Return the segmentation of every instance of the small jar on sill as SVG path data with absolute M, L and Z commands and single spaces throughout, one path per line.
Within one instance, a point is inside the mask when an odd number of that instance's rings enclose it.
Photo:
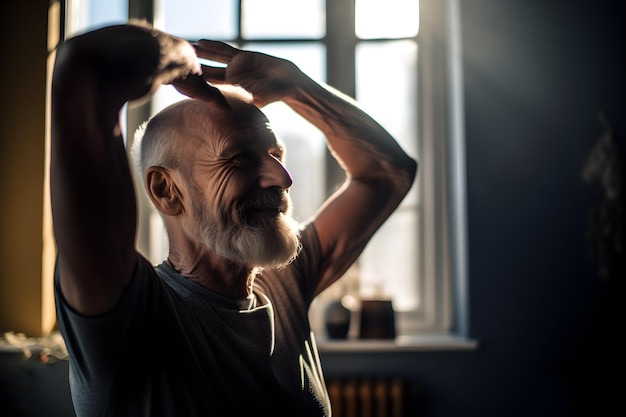
M 348 333 L 350 329 L 351 319 L 352 312 L 344 306 L 341 299 L 330 301 L 326 306 L 324 312 L 324 322 L 327 335 L 329 339 L 347 339 Z

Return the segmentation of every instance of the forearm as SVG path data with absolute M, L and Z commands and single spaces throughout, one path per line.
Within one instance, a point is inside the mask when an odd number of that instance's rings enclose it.
M 97 314 L 106 311 L 115 301 L 130 278 L 136 257 L 135 249 L 136 209 L 134 187 L 119 123 L 119 112 L 126 101 L 142 97 L 152 89 L 160 60 L 160 49 L 157 41 L 145 30 L 128 26 L 119 26 L 85 34 L 69 40 L 58 49 L 52 83 L 51 114 L 51 159 L 50 172 L 52 209 L 55 235 L 61 266 L 61 284 L 66 299 L 77 310 L 87 314 Z
M 204 76 L 210 83 L 222 83 L 240 85 L 253 94 L 255 106 L 262 107 L 275 101 L 283 101 L 302 116 L 320 129 L 325 134 L 330 149 L 346 171 L 350 179 L 365 182 L 373 181 L 397 184 L 399 189 L 408 190 L 415 176 L 416 162 L 404 152 L 392 137 L 374 120 L 357 107 L 354 101 L 328 87 L 315 82 L 302 72 L 292 62 L 261 53 L 241 50 L 218 41 L 200 40 L 196 48 L 198 56 L 227 64 L 226 68 L 207 66 L 203 67 Z
M 120 225 L 133 222 L 135 215 L 133 187 L 119 125 L 119 112 L 126 101 L 141 97 L 151 91 L 160 61 L 160 49 L 157 41 L 145 29 L 132 26 L 116 26 L 88 33 L 69 40 L 59 48 L 55 63 L 52 86 L 52 139 L 51 182 L 55 221 L 67 223 L 60 218 L 67 217 L 70 224 L 90 221 L 82 217 L 98 217 L 98 223 L 112 213 Z M 61 238 L 66 233 L 65 228 L 59 231 Z
M 119 124 L 119 113 L 124 103 L 146 96 L 162 84 L 192 73 L 200 73 L 199 66 L 193 47 L 187 42 L 144 25 L 129 24 L 105 27 L 70 39 L 59 47 L 55 63 L 52 86 L 52 179 L 55 193 L 70 193 L 71 203 L 64 202 L 57 204 L 56 217 L 63 216 L 63 212 L 73 210 L 79 213 L 86 207 L 89 213 L 100 213 L 106 218 L 108 213 L 116 213 L 115 218 L 122 224 L 129 224 L 135 216 L 134 204 L 130 204 L 120 213 L 120 201 L 134 200 L 133 189 Z M 82 178 L 89 178 L 88 184 L 83 184 Z
M 320 85 L 304 76 L 290 94 L 283 99 L 295 111 L 320 129 L 326 136 L 329 148 L 342 167 L 346 170 L 348 177 L 353 180 L 393 182 L 402 188 L 409 188 L 415 175 L 416 163 L 398 144 L 392 136 L 378 123 L 358 107 L 355 101 L 330 87 Z
M 313 218 L 313 224 L 317 231 L 323 256 L 326 260 L 323 274 L 318 285 L 318 291 L 322 291 L 338 279 L 357 258 L 369 240 L 384 221 L 389 217 L 409 191 L 416 175 L 417 162 L 406 153 L 389 133 L 356 105 L 354 101 L 333 90 L 306 79 L 295 83 L 296 87 L 283 100 L 298 113 L 316 126 L 325 134 L 329 149 L 345 171 L 347 178 L 342 187 L 329 197 Z

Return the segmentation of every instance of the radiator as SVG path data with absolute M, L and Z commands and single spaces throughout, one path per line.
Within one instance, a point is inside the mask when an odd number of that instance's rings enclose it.
M 331 403 L 333 417 L 403 417 L 408 416 L 409 398 L 412 394 L 403 380 L 398 378 L 377 377 L 373 378 L 365 377 L 356 377 L 352 378 L 330 378 L 326 381 Z

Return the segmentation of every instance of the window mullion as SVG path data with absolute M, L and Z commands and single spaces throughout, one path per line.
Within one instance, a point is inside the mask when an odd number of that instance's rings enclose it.
M 353 97 L 355 96 L 355 49 L 357 41 L 355 34 L 355 0 L 326 0 L 326 36 L 327 58 L 327 80 L 330 85 Z
M 355 0 L 326 0 L 326 37 L 325 41 L 326 49 L 327 80 L 328 84 L 354 98 L 356 94 L 355 71 L 355 51 L 357 40 L 355 33 Z M 326 185 L 327 193 L 332 193 L 345 178 L 345 174 L 329 151 L 326 160 Z
M 155 16 L 154 10 L 155 8 L 155 0 L 128 0 L 128 13 L 129 19 L 135 19 L 144 20 L 153 25 Z
M 151 113 L 151 101 L 127 107 L 126 120 L 127 131 L 132 133 L 126 135 L 127 149 L 129 149 L 132 145 L 132 137 L 134 132 L 139 125 L 150 117 Z M 128 19 L 134 19 L 143 20 L 150 24 L 154 24 L 155 18 L 155 0 L 128 0 Z
M 238 14 L 236 22 L 237 26 L 236 31 L 236 35 L 235 44 L 239 47 L 243 46 L 244 41 L 242 32 L 243 22 L 243 0 L 238 0 L 237 5 L 237 12 Z
M 140 197 L 137 202 L 140 215 L 138 217 L 138 223 L 139 230 L 148 230 L 148 233 L 138 234 L 137 239 L 137 245 L 142 253 L 150 254 L 150 243 L 152 239 L 152 230 L 150 226 L 150 214 L 153 209 L 142 188 L 141 181 L 135 181 L 136 195 Z M 127 152 L 130 153 L 131 147 L 135 130 L 146 120 L 151 116 L 152 99 L 143 103 L 125 107 L 126 125 L 126 132 L 125 139 Z M 155 18 L 155 0 L 128 0 L 128 18 L 143 20 L 150 24 L 154 24 Z

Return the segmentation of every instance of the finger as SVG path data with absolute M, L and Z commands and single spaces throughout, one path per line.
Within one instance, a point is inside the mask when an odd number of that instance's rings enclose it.
M 204 77 L 207 81 L 215 83 L 221 83 L 225 82 L 226 76 L 226 72 L 225 68 L 214 67 L 202 65 L 201 70 Z
M 220 91 L 216 88 L 207 83 L 201 75 L 192 74 L 184 78 L 180 78 L 173 81 L 172 84 L 176 90 L 185 95 L 192 98 L 215 104 L 224 109 L 231 109 L 226 99 Z
M 231 61 L 234 56 L 242 51 L 223 42 L 201 39 L 194 46 L 199 57 L 204 58 L 212 59 L 218 62 L 222 62 L 227 63 Z

